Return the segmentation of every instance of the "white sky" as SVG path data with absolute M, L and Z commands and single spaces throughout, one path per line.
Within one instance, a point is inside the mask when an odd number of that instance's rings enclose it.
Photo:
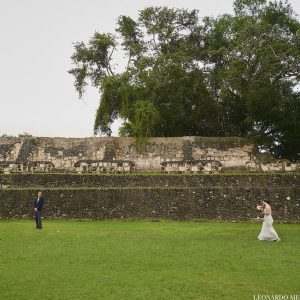
M 35 136 L 54 136 L 77 137 L 92 136 L 95 112 L 99 103 L 99 96 L 96 89 L 89 88 L 83 100 L 79 100 L 73 86 L 73 77 L 66 72 L 72 67 L 70 57 L 73 52 L 73 42 L 80 41 L 87 41 L 95 31 L 104 32 L 114 32 L 117 17 L 121 15 L 137 16 L 139 10 L 147 6 L 165 6 L 200 10 L 200 16 L 215 16 L 225 13 L 232 13 L 233 0 L 128 0 L 113 0 L 107 1 L 95 0 L 0 0 L 0 135 L 5 134 L 16 135 L 20 133 L 27 132 Z M 289 0 L 295 11 L 300 15 L 300 0 Z M 118 131 L 115 125 L 114 134 Z

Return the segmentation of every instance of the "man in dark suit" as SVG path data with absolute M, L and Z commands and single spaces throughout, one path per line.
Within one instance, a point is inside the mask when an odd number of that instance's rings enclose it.
M 42 196 L 42 192 L 38 192 L 38 196 L 36 200 L 34 202 L 33 208 L 34 208 L 36 224 L 36 229 L 42 229 L 42 226 L 41 215 L 44 203 L 44 198 Z

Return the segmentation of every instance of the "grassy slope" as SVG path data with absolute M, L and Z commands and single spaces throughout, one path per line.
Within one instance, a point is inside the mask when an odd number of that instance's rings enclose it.
M 279 243 L 273 242 L 260 242 L 256 240 L 261 224 L 214 222 L 198 223 L 188 222 L 104 221 L 45 221 L 43 231 L 35 231 L 33 221 L 0 221 L 0 299 L 217 299 L 253 299 L 253 294 L 299 294 L 300 275 L 299 271 L 300 251 L 300 226 L 295 224 L 274 224 L 283 241 Z

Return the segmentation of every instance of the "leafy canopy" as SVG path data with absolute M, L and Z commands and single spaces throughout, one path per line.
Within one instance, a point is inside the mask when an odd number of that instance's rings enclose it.
M 124 120 L 119 135 L 136 137 L 197 135 L 206 136 L 235 136 L 251 138 L 262 148 L 279 157 L 296 158 L 300 150 L 300 23 L 288 1 L 236 0 L 234 4 L 234 15 L 225 14 L 217 18 L 207 17 L 199 19 L 197 10 L 174 9 L 165 7 L 149 7 L 139 11 L 139 17 L 135 20 L 128 16 L 119 16 L 115 34 L 101 34 L 96 31 L 87 44 L 83 42 L 74 43 L 75 50 L 72 56 L 74 68 L 69 71 L 74 77 L 74 85 L 81 98 L 84 94 L 86 86 L 90 83 L 99 89 L 101 97 L 94 124 L 95 133 L 99 132 L 110 135 L 112 122 L 120 117 Z M 112 61 L 116 50 L 124 51 L 126 61 L 124 69 L 118 73 Z

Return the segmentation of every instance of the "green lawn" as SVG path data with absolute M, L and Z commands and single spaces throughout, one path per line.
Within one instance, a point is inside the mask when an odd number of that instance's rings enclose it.
M 44 221 L 44 230 L 35 231 L 33 221 L 2 221 L 0 223 L 0 299 L 217 299 L 253 299 L 253 294 L 279 294 L 283 295 L 300 294 L 300 224 L 274 224 L 283 242 L 260 242 L 256 239 L 260 229 L 261 223 L 199 222 L 181 222 L 163 221 L 159 222 L 137 221 Z

